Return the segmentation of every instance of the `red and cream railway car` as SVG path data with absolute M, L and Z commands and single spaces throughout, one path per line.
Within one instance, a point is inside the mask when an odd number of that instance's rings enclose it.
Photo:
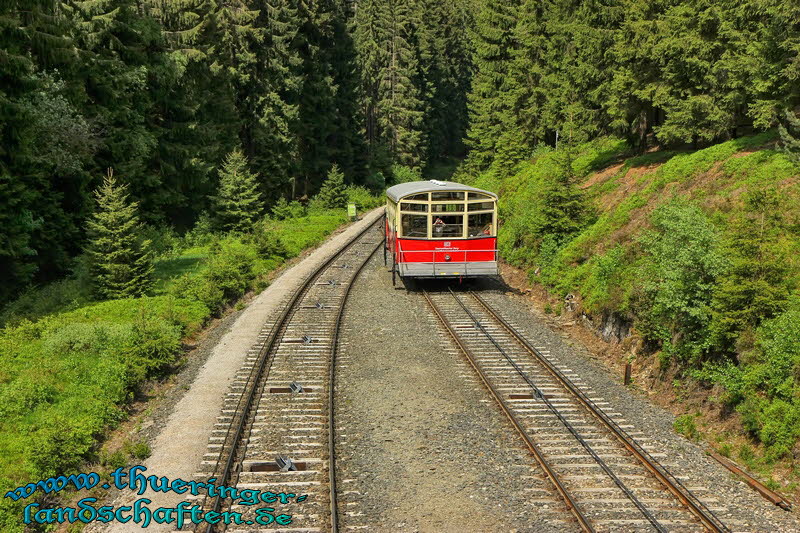
M 393 276 L 420 278 L 451 277 L 463 278 L 470 277 L 493 276 L 498 275 L 497 234 L 497 197 L 494 193 L 456 183 L 433 180 L 404 183 L 387 189 L 386 226 L 386 251 L 393 260 Z

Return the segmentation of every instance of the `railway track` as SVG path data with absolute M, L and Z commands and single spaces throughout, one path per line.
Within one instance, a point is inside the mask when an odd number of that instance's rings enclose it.
M 701 500 L 639 443 L 643 438 L 615 420 L 604 408 L 603 402 L 592 400 L 580 384 L 580 379 L 558 365 L 546 349 L 535 346 L 507 321 L 481 296 L 473 292 L 457 294 L 451 290 L 437 293 L 423 292 L 428 305 L 442 327 L 519 434 L 555 493 L 583 531 L 704 531 L 725 532 L 730 531 Z
M 213 477 L 215 485 L 309 496 L 304 502 L 289 506 L 274 503 L 275 513 L 292 514 L 292 522 L 288 525 L 255 523 L 255 509 L 267 504 L 243 505 L 221 497 L 206 497 L 202 504 L 205 511 L 235 511 L 243 514 L 243 523 L 238 525 L 202 524 L 196 530 L 209 533 L 225 530 L 338 531 L 334 443 L 334 385 L 338 337 L 345 303 L 351 288 L 364 266 L 382 244 L 382 217 L 354 237 L 314 272 L 292 296 L 275 322 L 266 325 L 259 338 L 259 343 L 248 352 L 247 360 L 237 375 L 212 436 L 202 473 L 197 476 L 202 481 Z

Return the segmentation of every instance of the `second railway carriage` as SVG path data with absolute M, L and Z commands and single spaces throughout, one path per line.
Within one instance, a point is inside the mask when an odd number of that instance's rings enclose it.
M 385 254 L 392 260 L 393 276 L 420 278 L 453 277 L 460 278 L 498 275 L 497 234 L 497 197 L 494 193 L 453 182 L 433 180 L 404 183 L 387 189 L 386 226 L 386 245 Z

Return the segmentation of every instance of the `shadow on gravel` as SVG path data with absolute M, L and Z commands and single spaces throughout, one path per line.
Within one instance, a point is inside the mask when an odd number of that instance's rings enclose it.
M 409 292 L 421 292 L 425 291 L 433 293 L 438 292 L 446 292 L 450 289 L 457 293 L 470 291 L 481 292 L 509 292 L 521 294 L 520 291 L 507 285 L 500 277 L 487 277 L 483 278 L 472 278 L 460 280 L 456 278 L 422 279 L 418 279 L 408 278 L 399 280 L 396 288 L 401 290 L 404 289 Z

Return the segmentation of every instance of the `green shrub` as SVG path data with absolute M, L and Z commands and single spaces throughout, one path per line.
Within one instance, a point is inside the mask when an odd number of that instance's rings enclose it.
M 711 301 L 718 277 L 724 274 L 727 264 L 719 244 L 719 232 L 704 213 L 699 208 L 678 199 L 659 207 L 652 213 L 651 220 L 654 230 L 643 234 L 640 239 L 645 255 L 637 274 L 642 288 L 642 297 L 637 303 L 640 319 L 638 325 L 648 339 L 658 341 L 666 351 L 673 350 L 685 362 L 696 364 L 710 345 Z
M 264 219 L 256 224 L 252 234 L 248 236 L 246 243 L 253 245 L 260 256 L 265 258 L 274 257 L 283 258 L 287 257 L 288 253 L 281 237 L 278 225 L 268 219 Z
M 730 458 L 732 453 L 732 445 L 729 443 L 723 443 L 719 446 L 718 451 L 722 456 Z
M 174 363 L 181 347 L 181 330 L 178 326 L 167 323 L 162 320 L 152 318 L 144 315 L 133 324 L 128 345 L 124 351 L 125 361 L 132 376 L 129 380 L 133 383 L 137 383 Z
M 673 424 L 675 431 L 683 435 L 691 440 L 697 440 L 700 438 L 700 434 L 697 428 L 695 420 L 697 415 L 689 414 L 685 414 L 676 418 Z
M 126 440 L 123 445 L 122 450 L 125 454 L 138 461 L 141 461 L 147 458 L 151 455 L 151 449 L 148 443 L 141 440 L 134 442 Z
M 790 270 L 789 259 L 791 252 L 786 241 L 785 214 L 786 207 L 776 189 L 768 188 L 748 192 L 745 196 L 745 208 L 734 218 L 728 237 L 727 252 L 730 257 L 730 266 L 715 289 L 713 307 L 714 312 L 712 328 L 715 342 L 720 349 L 729 353 L 746 350 L 751 346 L 741 341 L 753 338 L 753 332 L 763 320 L 773 317 L 786 307 L 787 297 L 794 287 L 788 275 Z
M 372 209 L 383 204 L 383 198 L 378 196 L 373 196 L 367 188 L 360 186 L 350 186 L 345 189 L 346 198 L 347 196 L 347 202 L 357 205 L 357 209 L 364 211 Z
M 150 249 L 155 259 L 175 257 L 181 251 L 184 245 L 183 241 L 171 226 L 159 226 L 145 225 L 142 231 L 143 238 L 151 242 Z
M 33 410 L 38 406 L 42 404 L 48 404 L 54 399 L 56 391 L 52 385 L 47 383 L 40 383 L 32 380 L 24 379 L 25 380 L 17 379 L 9 385 L 5 386 L 0 391 L 0 417 L 6 418 L 22 416 Z
M 392 184 L 398 184 L 422 180 L 421 174 L 409 167 L 397 164 L 391 166 L 392 180 Z
M 739 459 L 749 468 L 753 469 L 755 465 L 755 460 L 756 456 L 754 450 L 750 445 L 744 443 L 739 447 L 738 454 Z
M 128 463 L 128 459 L 125 453 L 121 450 L 117 450 L 114 452 L 109 454 L 105 453 L 100 453 L 100 460 L 101 464 L 110 470 L 114 470 L 125 467 Z
M 174 280 L 170 288 L 170 294 L 178 298 L 200 302 L 215 314 L 223 307 L 225 298 L 223 291 L 218 287 L 204 274 L 194 275 L 187 273 Z
M 272 208 L 272 214 L 276 220 L 283 220 L 291 218 L 299 218 L 305 216 L 307 213 L 307 208 L 295 200 L 290 203 L 282 196 Z
M 46 420 L 40 429 L 33 434 L 29 442 L 28 455 L 29 459 L 41 477 L 49 477 L 76 471 L 80 466 L 92 448 L 94 441 L 92 431 L 86 427 L 65 418 L 57 418 Z
M 207 246 L 218 238 L 214 231 L 214 225 L 213 220 L 207 212 L 201 213 L 192 229 L 184 235 L 183 239 L 186 246 Z
M 50 283 L 41 287 L 30 288 L 24 292 L 16 299 L 5 306 L 0 313 L 0 326 L 17 324 L 24 319 L 33 320 L 46 315 L 77 308 L 88 303 L 92 300 L 90 286 L 87 279 L 79 276 L 77 270 L 72 276 L 64 280 Z M 80 260 L 76 260 L 76 268 Z
M 227 304 L 233 299 L 244 294 L 255 277 L 254 270 L 258 254 L 256 248 L 248 245 L 236 237 L 226 237 L 211 247 L 206 263 L 206 267 L 198 275 L 185 274 L 176 280 L 170 290 L 171 294 L 177 297 L 198 300 L 214 313 L 218 313 Z

